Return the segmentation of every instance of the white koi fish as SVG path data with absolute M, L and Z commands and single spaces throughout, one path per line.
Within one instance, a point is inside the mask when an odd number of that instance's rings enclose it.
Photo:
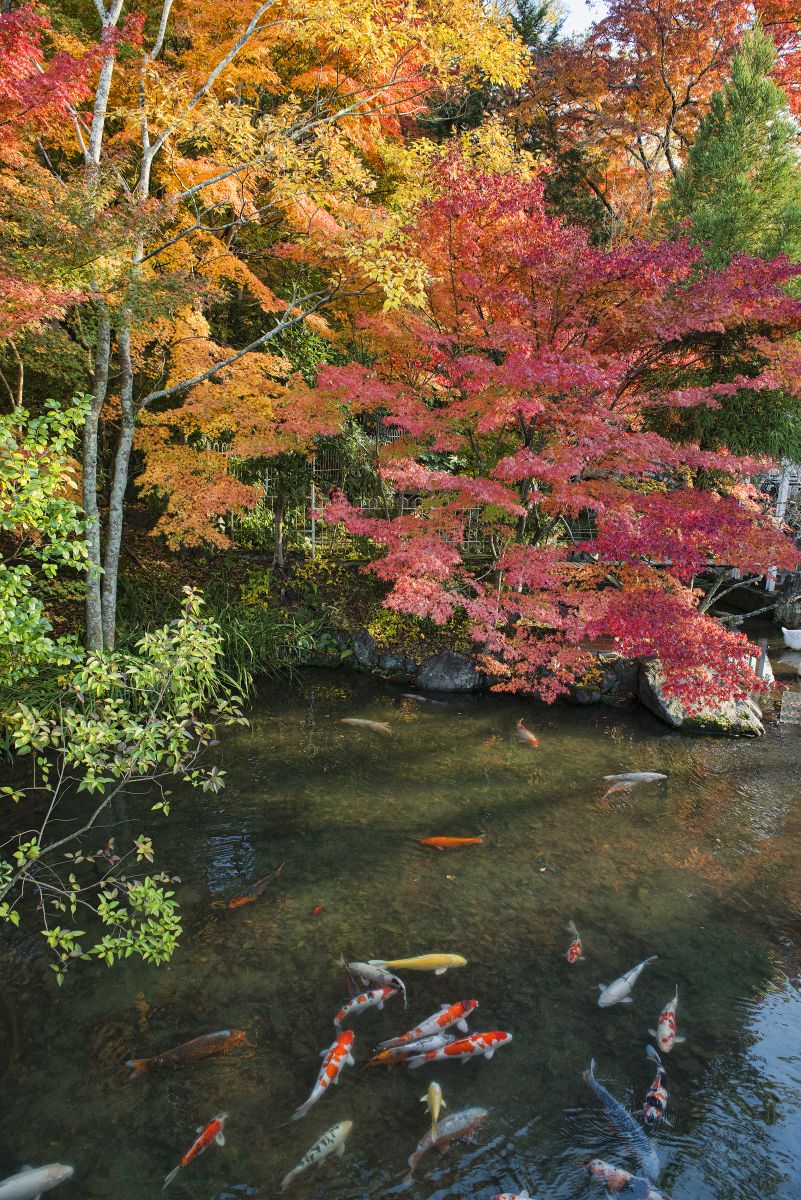
M 319 1164 L 330 1155 L 334 1154 L 341 1157 L 345 1151 L 345 1142 L 353 1127 L 353 1121 L 346 1120 L 330 1128 L 313 1144 L 300 1161 L 287 1175 L 280 1184 L 283 1192 L 294 1178 L 311 1167 Z
M 341 718 L 340 723 L 348 724 L 353 727 L 390 737 L 394 736 L 393 731 L 389 723 L 357 718 Z
M 604 1008 L 620 1003 L 632 1003 L 631 992 L 640 975 L 646 966 L 652 962 L 657 960 L 658 956 L 654 955 L 647 958 L 610 984 L 598 983 L 601 994 L 598 1000 L 598 1006 Z
M 334 1023 L 337 1029 L 341 1029 L 341 1025 L 344 1019 L 352 1014 L 362 1012 L 372 1007 L 382 1010 L 385 1002 L 397 994 L 397 988 L 385 987 L 359 994 L 344 1005 L 334 1018 Z
M 468 1032 L 467 1017 L 479 1006 L 477 1000 L 472 999 L 459 1001 L 451 1005 L 442 1005 L 439 1011 L 423 1021 L 417 1026 L 405 1034 L 380 1043 L 380 1048 L 385 1049 L 393 1047 L 400 1047 L 418 1041 L 422 1038 L 441 1032 L 454 1025 L 465 1034 Z
M 0 1200 L 34 1200 L 43 1193 L 50 1190 L 73 1176 L 75 1168 L 57 1163 L 53 1163 L 36 1168 L 25 1167 L 18 1173 L 0 1182 Z
M 666 779 L 668 775 L 657 772 L 628 772 L 626 773 L 605 775 L 603 779 L 612 785 L 607 791 L 606 796 L 625 791 L 629 791 L 637 785 L 654 782 Z
M 296 1120 L 304 1117 L 310 1108 L 325 1092 L 329 1086 L 337 1084 L 341 1071 L 345 1065 L 355 1066 L 351 1051 L 355 1035 L 349 1030 L 339 1034 L 332 1045 L 320 1052 L 324 1058 L 317 1081 L 309 1097 L 292 1115 L 291 1120 Z
M 367 962 L 354 961 L 347 963 L 343 957 L 339 958 L 338 965 L 344 967 L 352 978 L 358 978 L 365 987 L 387 987 L 397 989 L 402 993 L 404 1001 L 404 1008 L 408 1008 L 408 1004 L 405 986 L 402 980 L 397 975 L 383 967 Z
M 677 1027 L 676 1014 L 678 999 L 678 990 L 676 985 L 674 996 L 660 1014 L 657 1029 L 649 1029 L 649 1034 L 656 1039 L 662 1052 L 670 1052 L 675 1044 L 684 1043 L 687 1038 L 677 1035 L 676 1031 Z

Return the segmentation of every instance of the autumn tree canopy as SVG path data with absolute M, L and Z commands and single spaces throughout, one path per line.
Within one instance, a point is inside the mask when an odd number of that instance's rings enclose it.
M 430 272 L 427 308 L 371 319 L 367 325 L 380 354 L 374 367 L 329 367 L 321 373 L 322 392 L 378 413 L 402 435 L 384 454 L 382 473 L 399 491 L 420 497 L 418 510 L 386 519 L 364 516 L 342 497 L 332 500 L 326 515 L 385 547 L 370 569 L 391 585 L 389 606 L 440 622 L 463 610 L 501 688 L 530 689 L 551 700 L 590 664 L 589 640 L 611 634 L 625 654 L 658 654 L 668 677 L 667 689 L 687 701 L 748 692 L 753 685 L 746 640 L 698 613 L 694 578 L 721 565 L 760 575 L 772 562 L 790 567 L 798 560 L 792 544 L 773 528 L 742 476 L 755 466 L 729 454 L 674 444 L 643 426 L 649 408 L 713 405 L 734 388 L 758 390 L 778 379 L 797 396 L 800 347 L 789 351 L 786 338 L 801 330 L 801 305 L 784 291 L 798 268 L 741 257 L 716 272 L 690 244 L 633 242 L 609 251 L 590 247 L 586 233 L 546 215 L 542 180 L 512 184 L 507 177 L 470 175 L 453 159 L 445 165 L 438 198 L 427 204 L 417 223 L 418 245 Z M 709 362 L 721 353 L 720 330 L 728 331 L 733 362 L 754 352 L 763 364 L 760 374 L 734 382 L 709 383 Z M 491 570 L 472 570 L 465 547 L 468 518 L 477 511 L 496 548 Z M 591 521 L 592 536 L 573 536 L 573 523 L 581 516 Z M 700 475 L 716 479 L 714 487 L 696 487 Z

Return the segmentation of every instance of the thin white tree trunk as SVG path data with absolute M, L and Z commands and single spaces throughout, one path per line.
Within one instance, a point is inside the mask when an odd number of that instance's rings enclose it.
M 83 501 L 88 557 L 86 603 L 86 637 L 88 649 L 98 652 L 103 648 L 101 585 L 102 566 L 101 551 L 101 523 L 98 502 L 98 460 L 99 418 L 107 396 L 111 343 L 111 323 L 107 308 L 102 306 L 99 317 L 95 355 L 94 389 L 91 407 L 85 419 L 83 431 Z
M 123 322 L 117 333 L 117 345 L 121 371 L 120 391 L 122 418 L 114 465 L 109 502 L 106 547 L 102 588 L 102 619 L 103 645 L 106 650 L 114 649 L 116 633 L 117 588 L 124 516 L 124 502 L 129 474 L 129 466 L 135 427 L 135 415 L 133 401 L 133 366 L 131 356 L 130 310 L 123 313 Z

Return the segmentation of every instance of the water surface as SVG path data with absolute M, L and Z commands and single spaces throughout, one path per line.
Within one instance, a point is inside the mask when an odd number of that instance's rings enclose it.
M 227 1144 L 190 1165 L 169 1189 L 177 1197 L 276 1197 L 281 1179 L 323 1131 L 346 1117 L 355 1123 L 346 1155 L 296 1179 L 288 1197 L 374 1198 L 398 1186 L 427 1121 L 420 1099 L 432 1077 L 441 1082 L 449 1112 L 477 1104 L 490 1112 L 476 1143 L 422 1160 L 410 1200 L 488 1197 L 522 1189 L 552 1200 L 604 1196 L 582 1167 L 594 1155 L 637 1170 L 608 1123 L 581 1075 L 594 1055 L 602 1083 L 637 1113 L 654 1072 L 644 1053 L 650 1027 L 679 984 L 679 1029 L 689 1040 L 666 1057 L 672 1123 L 654 1135 L 662 1166 L 659 1190 L 673 1200 L 798 1200 L 801 1145 L 801 728 L 773 728 L 758 742 L 683 739 L 637 708 L 547 709 L 496 696 L 422 705 L 359 676 L 310 674 L 262 693 L 249 730 L 226 736 L 220 753 L 229 785 L 219 797 L 182 796 L 166 822 L 133 797 L 96 842 L 152 831 L 160 864 L 180 874 L 185 934 L 168 967 L 77 968 L 57 990 L 34 933 L 2 954 L 1 1026 L 0 1179 L 22 1166 L 57 1160 L 75 1164 L 75 1179 L 57 1190 L 62 1200 L 141 1200 L 159 1195 L 163 1177 L 191 1143 L 196 1126 L 227 1110 Z M 470 965 L 442 977 L 406 972 L 409 1012 L 398 1000 L 353 1019 L 358 1066 L 300 1122 L 285 1123 L 311 1089 L 346 991 L 337 959 L 406 956 L 436 950 L 463 953 Z M 389 1072 L 361 1070 L 373 1045 L 463 996 L 480 1000 L 471 1028 L 511 1030 L 515 1040 L 492 1060 Z M 247 1029 L 250 1046 L 223 1058 L 130 1081 L 123 1062 L 226 1026 Z M 641 975 L 632 1004 L 599 1010 L 596 989 L 652 953 L 660 958 Z M 669 780 L 602 802 L 604 773 L 658 769 Z M 284 873 L 255 904 L 230 912 L 223 903 L 283 861 Z M 484 845 L 443 853 L 418 847 L 416 836 L 484 836 Z M 391 740 L 338 723 L 346 715 L 390 722 Z M 586 963 L 566 964 L 570 917 L 584 936 Z M 521 714 L 541 740 L 538 751 L 516 743 L 512 725 Z

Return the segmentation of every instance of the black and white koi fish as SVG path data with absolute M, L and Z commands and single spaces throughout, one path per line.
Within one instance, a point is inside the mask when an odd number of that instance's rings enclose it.
M 287 1175 L 280 1184 L 283 1192 L 294 1178 L 311 1167 L 319 1164 L 332 1153 L 342 1157 L 345 1151 L 345 1142 L 354 1125 L 352 1121 L 346 1120 L 330 1128 L 313 1144 L 300 1161 Z
M 600 1100 L 610 1120 L 620 1134 L 628 1140 L 642 1169 L 648 1177 L 656 1181 L 660 1170 L 658 1157 L 654 1148 L 634 1118 L 597 1080 L 595 1074 L 595 1060 L 593 1059 L 588 1070 L 584 1074 L 584 1078 Z
M 601 994 L 597 1002 L 599 1007 L 608 1007 L 620 1003 L 632 1003 L 633 1001 L 630 994 L 644 968 L 652 962 L 657 960 L 658 956 L 654 955 L 644 960 L 608 985 L 603 983 L 598 984 Z
M 644 1119 L 647 1124 L 655 1124 L 665 1118 L 669 1093 L 666 1088 L 666 1074 L 660 1057 L 657 1051 L 649 1045 L 646 1049 L 646 1055 L 657 1064 L 657 1071 L 656 1076 L 649 1089 L 644 1102 Z

